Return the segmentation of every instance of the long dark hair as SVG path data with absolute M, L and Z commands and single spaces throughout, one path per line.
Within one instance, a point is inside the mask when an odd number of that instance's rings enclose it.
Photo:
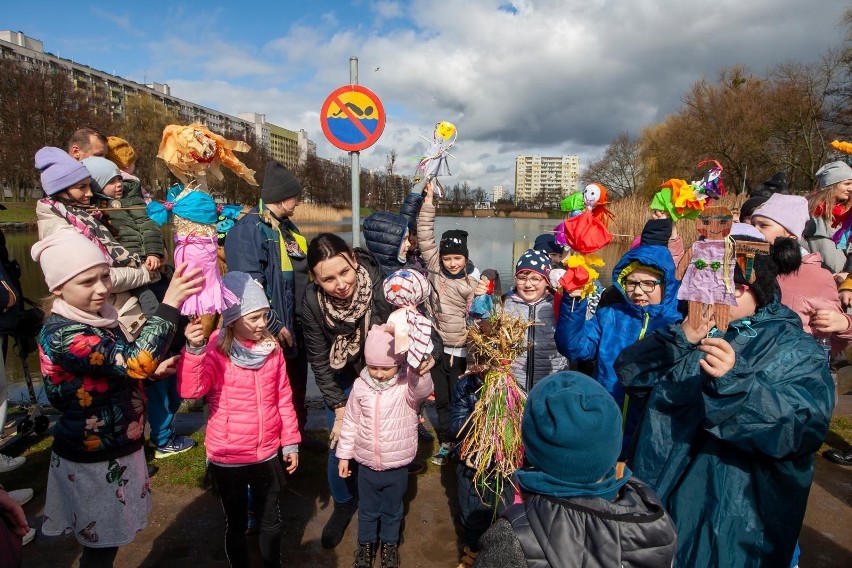
M 354 252 L 350 246 L 340 237 L 332 233 L 321 233 L 314 238 L 309 244 L 307 252 L 307 261 L 309 270 L 312 272 L 318 263 L 332 258 L 339 255 L 344 255 L 350 258 L 354 258 Z

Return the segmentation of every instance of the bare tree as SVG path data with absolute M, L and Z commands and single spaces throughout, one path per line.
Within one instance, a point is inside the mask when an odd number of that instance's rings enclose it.
M 613 198 L 626 197 L 634 194 L 642 189 L 646 176 L 645 163 L 641 155 L 639 140 L 633 140 L 627 132 L 621 132 L 607 147 L 602 156 L 589 163 L 579 178 L 583 185 L 596 182 L 602 183 Z

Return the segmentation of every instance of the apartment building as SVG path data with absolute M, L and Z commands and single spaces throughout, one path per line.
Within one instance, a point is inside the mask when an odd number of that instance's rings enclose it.
M 567 195 L 579 190 L 580 163 L 578 155 L 569 155 L 552 157 L 528 155 L 521 155 L 516 158 L 515 171 L 515 191 L 514 198 L 516 202 L 525 202 L 546 208 L 558 205 L 559 201 Z

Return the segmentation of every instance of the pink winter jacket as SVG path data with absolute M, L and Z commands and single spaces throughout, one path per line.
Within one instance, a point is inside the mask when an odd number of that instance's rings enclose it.
M 216 348 L 219 331 L 213 331 L 203 354 L 193 354 L 184 349 L 177 367 L 177 387 L 180 397 L 194 399 L 206 396 L 210 411 L 205 440 L 207 456 L 212 462 L 227 464 L 248 464 L 263 461 L 275 455 L 280 448 L 299 444 L 301 440 L 296 414 L 292 401 L 292 393 L 281 349 L 276 349 L 259 369 L 248 369 L 235 366 L 228 357 Z
M 356 381 L 348 398 L 336 454 L 339 459 L 352 459 L 376 471 L 381 471 L 406 466 L 413 461 L 417 450 L 418 441 L 419 407 L 434 389 L 430 375 L 421 376 L 407 366 L 407 376 L 401 376 L 396 384 L 384 390 L 376 390 L 370 386 L 368 371 L 365 367 Z

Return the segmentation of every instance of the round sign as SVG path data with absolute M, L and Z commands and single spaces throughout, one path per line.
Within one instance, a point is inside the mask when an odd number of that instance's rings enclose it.
M 320 115 L 322 130 L 331 143 L 342 150 L 353 152 L 365 149 L 374 144 L 382 134 L 385 123 L 385 112 L 381 102 L 375 93 L 360 85 L 345 85 L 332 92 L 323 103 Z

